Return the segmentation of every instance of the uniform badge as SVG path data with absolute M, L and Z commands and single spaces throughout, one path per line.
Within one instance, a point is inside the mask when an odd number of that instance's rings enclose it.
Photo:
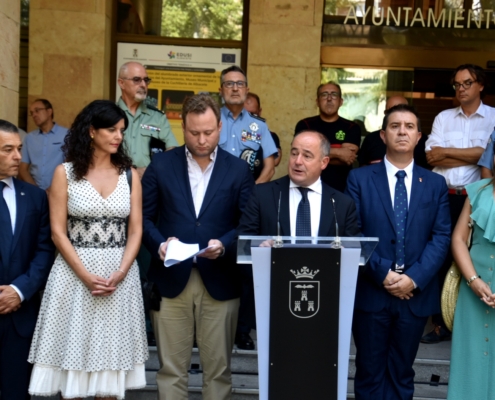
M 340 131 L 336 132 L 335 136 L 337 140 L 341 140 L 341 141 L 345 139 L 345 135 L 347 135 L 342 130 L 338 130 Z
M 159 127 L 151 125 L 144 124 L 140 124 L 140 128 L 142 129 L 149 130 L 153 132 L 159 132 L 162 130 Z
M 241 140 L 242 142 L 246 142 L 247 138 L 247 133 L 244 129 L 241 134 Z
M 253 122 L 254 123 L 251 123 L 249 127 L 251 130 L 251 131 L 255 132 L 258 131 L 259 128 L 257 123 Z

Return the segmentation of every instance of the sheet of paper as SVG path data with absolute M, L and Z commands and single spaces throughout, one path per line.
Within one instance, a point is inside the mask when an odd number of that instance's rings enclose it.
M 188 244 L 181 242 L 178 240 L 171 240 L 168 245 L 166 255 L 164 262 L 165 267 L 169 267 L 195 256 L 203 254 L 207 250 L 215 246 L 209 246 L 203 249 L 199 250 L 199 244 Z

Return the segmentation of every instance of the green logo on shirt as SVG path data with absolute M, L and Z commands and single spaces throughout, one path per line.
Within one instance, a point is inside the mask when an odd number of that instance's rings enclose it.
M 345 132 L 341 131 L 343 130 L 338 130 L 340 131 L 336 132 L 335 136 L 337 140 L 344 140 L 345 138 Z

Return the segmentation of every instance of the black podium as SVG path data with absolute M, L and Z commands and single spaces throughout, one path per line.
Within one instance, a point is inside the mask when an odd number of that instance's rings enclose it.
M 273 237 L 240 236 L 238 246 L 238 263 L 252 263 L 255 289 L 260 400 L 280 400 L 305 398 L 312 399 L 345 400 L 347 395 L 348 366 L 355 290 L 359 264 L 364 265 L 377 243 L 378 238 L 337 238 L 337 244 L 334 238 L 302 238 L 278 237 L 274 247 L 259 247 L 274 244 Z

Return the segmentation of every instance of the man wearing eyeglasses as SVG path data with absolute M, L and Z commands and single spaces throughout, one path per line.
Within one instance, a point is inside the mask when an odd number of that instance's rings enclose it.
M 245 73 L 240 67 L 234 65 L 222 71 L 220 80 L 221 86 L 219 90 L 225 104 L 221 109 L 222 127 L 219 146 L 230 153 L 247 161 L 252 172 L 263 163 L 260 175 L 256 178 L 256 184 L 270 181 L 275 171 L 275 157 L 278 153 L 277 149 L 266 124 L 262 118 L 250 113 L 243 107 L 249 90 Z
M 163 112 L 152 106 L 145 103 L 148 91 L 148 86 L 151 80 L 148 76 L 145 68 L 140 63 L 134 62 L 127 62 L 120 67 L 118 79 L 118 83 L 122 93 L 121 97 L 117 103 L 120 108 L 125 111 L 129 121 L 129 125 L 125 133 L 124 139 L 126 143 L 129 154 L 141 178 L 151 159 L 151 155 L 150 142 L 154 139 L 158 140 L 164 143 L 167 151 L 179 145 L 171 130 L 170 124 Z
M 19 167 L 19 178 L 40 188 L 46 190 L 50 187 L 55 168 L 64 161 L 64 156 L 62 148 L 68 129 L 53 122 L 54 114 L 52 105 L 47 99 L 37 99 L 31 105 L 29 109 L 29 113 L 38 128 L 26 135 L 23 143 L 21 163 Z
M 359 126 L 353 122 L 339 116 L 338 112 L 344 101 L 343 100 L 340 86 L 335 82 L 330 82 L 322 84 L 317 88 L 317 97 L 316 102 L 319 109 L 319 115 L 301 120 L 297 124 L 295 128 L 295 134 L 302 131 L 309 130 L 313 130 L 321 133 L 326 136 L 331 145 L 330 161 L 326 169 L 322 171 L 321 180 L 330 186 L 342 192 L 345 190 L 347 177 L 357 156 L 361 139 L 361 131 Z
M 449 190 L 449 201 L 452 226 L 452 230 L 454 229 L 466 198 L 465 186 L 480 179 L 480 169 L 477 164 L 486 146 L 491 133 L 494 129 L 495 123 L 495 109 L 483 104 L 481 99 L 486 80 L 484 71 L 481 67 L 471 64 L 465 64 L 457 67 L 452 76 L 452 82 L 456 98 L 461 106 L 443 111 L 435 118 L 431 132 L 425 146 L 427 161 L 433 167 L 433 171 L 443 176 L 446 180 Z M 437 343 L 451 338 L 451 334 L 446 327 L 440 314 L 432 316 L 432 321 L 435 326 L 434 330 L 424 336 L 421 341 L 425 343 Z M 439 273 L 439 280 L 442 285 L 446 273 L 452 262 L 452 256 L 450 250 Z

